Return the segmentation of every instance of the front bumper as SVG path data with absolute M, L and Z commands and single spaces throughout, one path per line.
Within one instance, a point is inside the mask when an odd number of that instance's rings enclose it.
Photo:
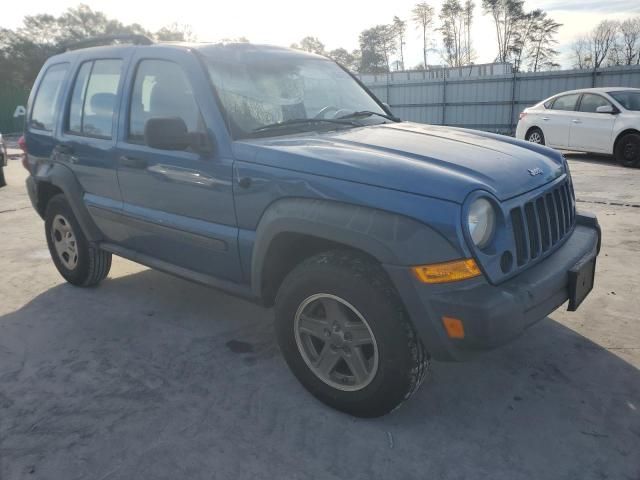
M 439 285 L 426 285 L 415 279 L 407 267 L 385 266 L 399 293 L 425 347 L 436 360 L 462 360 L 472 355 L 474 351 L 493 348 L 512 340 L 527 328 L 548 315 L 568 300 L 569 271 L 579 262 L 596 257 L 599 253 L 601 234 L 597 220 L 594 216 L 577 214 L 575 229 L 559 249 L 543 261 L 509 280 L 497 285 L 489 284 L 483 276 L 462 282 Z M 452 339 L 447 336 L 441 320 L 443 316 L 454 317 L 463 321 L 465 332 L 464 339 Z

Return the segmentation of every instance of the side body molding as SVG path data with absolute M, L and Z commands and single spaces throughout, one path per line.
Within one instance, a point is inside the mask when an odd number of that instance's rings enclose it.
M 288 233 L 307 235 L 342 244 L 365 252 L 377 259 L 381 264 L 400 265 L 411 265 L 459 258 L 461 254 L 447 239 L 430 227 L 408 217 L 372 208 L 321 199 L 287 198 L 272 203 L 262 216 L 257 228 L 251 263 L 251 282 L 255 296 L 261 296 L 263 267 L 271 244 L 278 235 Z

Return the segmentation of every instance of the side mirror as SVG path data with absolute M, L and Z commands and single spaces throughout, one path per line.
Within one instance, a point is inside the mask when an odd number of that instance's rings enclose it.
M 164 150 L 185 150 L 191 145 L 191 140 L 185 123 L 183 119 L 179 117 L 157 117 L 147 120 L 144 130 L 144 137 L 146 145 L 153 148 Z
M 601 105 L 603 106 L 598 106 L 596 109 L 596 113 L 612 114 L 617 113 L 616 109 L 611 105 Z

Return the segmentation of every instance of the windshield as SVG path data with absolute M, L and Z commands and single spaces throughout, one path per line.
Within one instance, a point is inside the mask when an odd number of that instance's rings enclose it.
M 615 91 L 613 92 L 608 92 L 610 96 L 614 98 L 618 102 L 627 110 L 636 111 L 640 111 L 640 91 Z
M 332 61 L 298 56 L 276 57 L 262 55 L 258 58 L 252 55 L 249 60 L 236 58 L 233 62 L 208 59 L 207 63 L 210 76 L 221 102 L 234 138 L 285 134 L 294 131 L 322 129 L 351 128 L 359 125 L 385 122 L 385 112 L 371 96 L 345 71 Z M 368 112 L 369 115 L 358 116 L 356 121 L 340 121 L 340 117 L 351 116 L 357 112 Z

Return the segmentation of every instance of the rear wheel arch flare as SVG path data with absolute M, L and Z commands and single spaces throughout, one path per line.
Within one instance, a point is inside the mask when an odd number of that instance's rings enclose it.
M 59 187 L 50 182 L 44 181 L 40 181 L 37 185 L 37 211 L 42 218 L 44 218 L 47 206 L 50 200 L 56 195 L 60 194 L 64 194 L 63 190 Z

